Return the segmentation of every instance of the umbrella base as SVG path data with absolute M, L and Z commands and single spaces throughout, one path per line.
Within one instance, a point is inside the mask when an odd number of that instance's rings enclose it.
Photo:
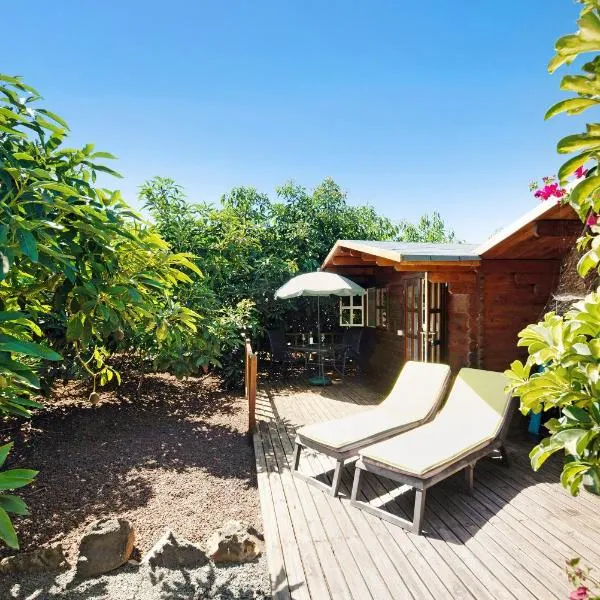
M 331 385 L 332 382 L 330 378 L 326 376 L 317 375 L 317 376 L 310 377 L 308 381 L 311 385 L 318 386 L 324 386 Z

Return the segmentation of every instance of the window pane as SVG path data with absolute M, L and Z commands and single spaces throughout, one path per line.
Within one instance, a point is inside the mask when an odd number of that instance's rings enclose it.
M 363 313 L 361 309 L 353 309 L 352 312 L 352 324 L 355 325 L 361 325 L 362 323 L 362 317 Z
M 343 325 L 350 325 L 350 319 L 351 313 L 349 309 L 341 309 L 340 314 L 340 324 Z
M 350 306 L 351 301 L 351 297 L 346 296 L 342 296 L 340 299 L 340 302 L 341 306 L 348 307 Z

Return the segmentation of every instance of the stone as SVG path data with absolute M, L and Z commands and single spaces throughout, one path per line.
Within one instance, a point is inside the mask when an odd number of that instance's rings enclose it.
M 105 518 L 93 522 L 87 526 L 79 544 L 79 554 L 76 566 L 76 577 L 85 578 L 108 572 L 121 566 L 127 562 L 132 552 L 135 539 L 134 529 L 130 522 L 124 519 L 110 518 Z
M 166 529 L 165 533 L 147 554 L 142 558 L 142 564 L 149 564 L 152 569 L 159 567 L 170 569 L 192 568 L 201 567 L 207 564 L 208 560 L 205 553 L 202 548 L 185 539 L 178 539 L 170 529 Z
M 214 532 L 209 538 L 206 545 L 206 554 L 214 563 L 241 563 L 251 561 L 257 558 L 262 553 L 262 537 L 254 528 L 243 522 L 232 520 L 225 523 L 222 527 Z
M 65 556 L 64 547 L 60 544 L 56 544 L 51 546 L 42 548 L 26 553 L 22 553 L 2 559 L 0 562 L 0 574 L 7 574 L 22 573 L 40 571 L 57 571 L 67 569 L 69 564 Z

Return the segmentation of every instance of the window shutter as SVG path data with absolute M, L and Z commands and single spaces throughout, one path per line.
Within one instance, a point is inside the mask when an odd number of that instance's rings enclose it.
M 367 288 L 367 312 L 366 327 L 376 327 L 376 316 L 377 296 L 377 292 L 376 288 Z

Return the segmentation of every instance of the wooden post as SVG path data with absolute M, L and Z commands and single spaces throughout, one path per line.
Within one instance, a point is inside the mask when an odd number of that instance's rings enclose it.
M 254 430 L 256 423 L 255 414 L 256 398 L 257 376 L 257 355 L 253 353 L 250 340 L 247 339 L 245 345 L 245 394 L 248 405 L 249 425 L 248 425 L 250 433 Z

